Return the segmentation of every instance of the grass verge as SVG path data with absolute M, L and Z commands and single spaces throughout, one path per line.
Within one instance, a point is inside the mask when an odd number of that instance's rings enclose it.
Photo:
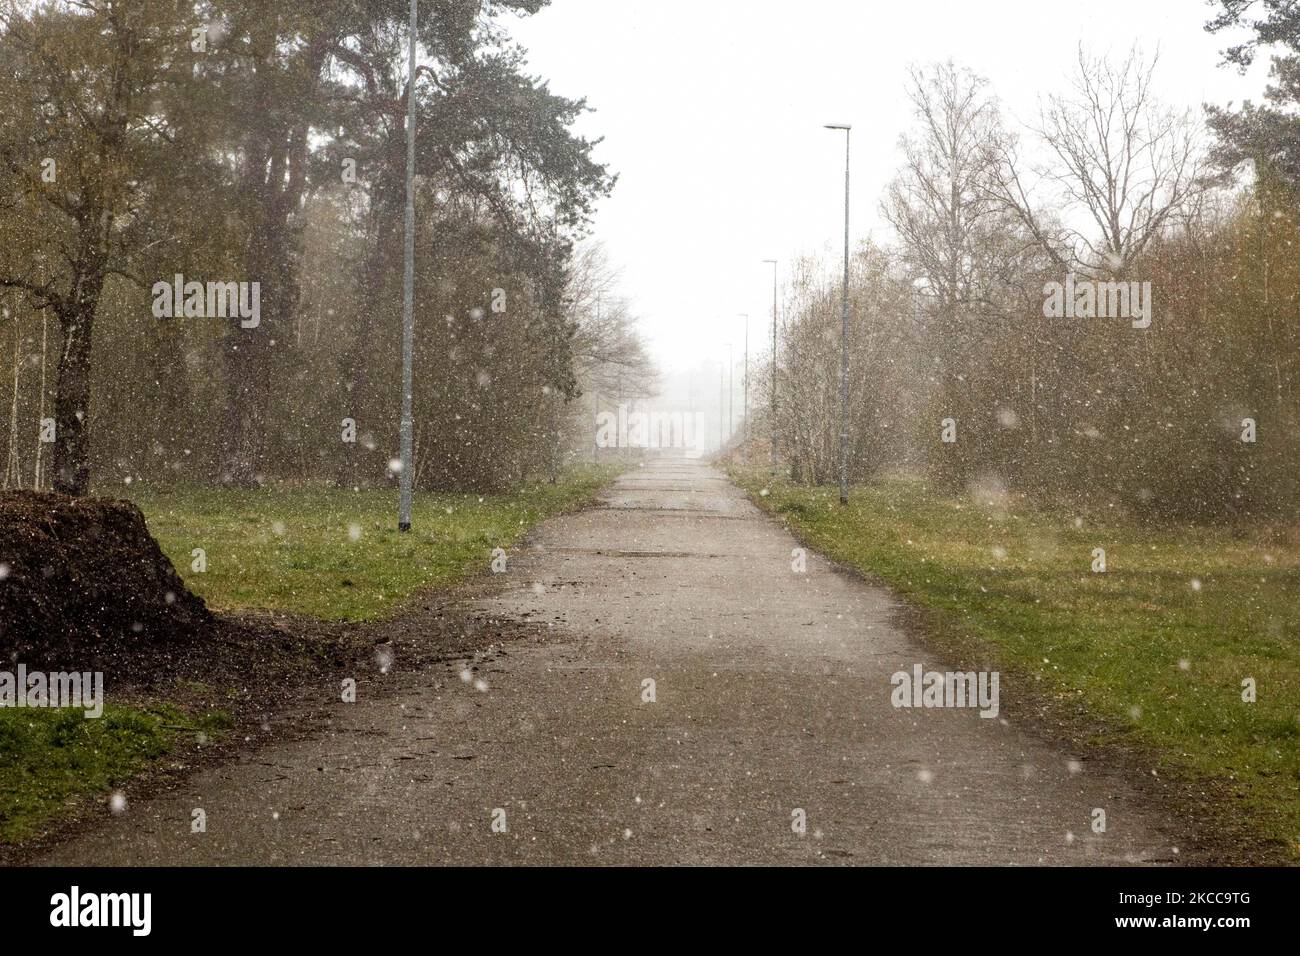
M 1063 703 L 1081 705 L 1105 727 L 1096 743 L 1122 743 L 1152 754 L 1161 767 L 1215 782 L 1233 797 L 1224 814 L 1243 819 L 1267 840 L 1300 856 L 1300 548 L 1279 543 L 1270 536 L 1220 528 L 1147 526 L 1118 515 L 1085 515 L 1025 504 L 936 497 L 917 483 L 892 482 L 856 487 L 843 508 L 834 488 L 796 486 L 761 473 L 737 472 L 732 475 L 765 510 L 784 519 L 801 540 L 833 560 L 883 580 L 909 601 L 935 615 L 940 650 L 967 655 L 974 649 Z M 1106 572 L 1091 571 L 1096 547 L 1106 550 Z M 1256 702 L 1242 700 L 1247 679 L 1256 686 Z
M 531 485 L 506 494 L 417 494 L 413 504 L 411 533 L 401 534 L 396 531 L 396 493 L 382 490 L 309 489 L 241 491 L 190 489 L 134 496 L 147 518 L 149 529 L 190 588 L 216 609 L 269 609 L 331 620 L 363 621 L 390 616 L 413 593 L 423 588 L 453 586 L 477 570 L 487 570 L 493 548 L 509 549 L 537 523 L 556 514 L 589 504 L 617 469 L 588 467 L 568 473 L 555 483 Z M 202 549 L 206 571 L 195 571 L 195 549 Z
M 196 730 L 215 736 L 229 727 L 229 718 L 215 711 L 194 719 L 170 705 L 143 708 L 107 706 L 99 719 L 86 719 L 81 710 L 0 709 L 0 803 L 0 843 L 16 843 L 36 833 L 78 799 L 93 794 L 105 794 L 171 751 L 174 735 L 181 729 Z

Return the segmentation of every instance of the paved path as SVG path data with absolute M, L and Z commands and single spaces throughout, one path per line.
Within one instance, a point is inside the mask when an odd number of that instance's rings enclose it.
M 512 643 L 473 662 L 485 690 L 459 679 L 460 663 L 401 675 L 398 693 L 339 707 L 332 728 L 308 740 L 271 746 L 237 763 L 198 774 L 180 791 L 141 804 L 39 862 L 114 864 L 410 864 L 1043 863 L 1172 862 L 1177 841 L 1125 783 L 1092 762 L 1084 764 L 1005 720 L 983 719 L 972 709 L 903 710 L 890 706 L 891 673 L 938 660 L 891 623 L 891 594 L 845 575 L 810 553 L 804 575 L 791 571 L 792 538 L 718 473 L 698 463 L 665 460 L 629 472 L 610 490 L 602 507 L 546 522 L 510 563 L 499 594 L 482 602 L 484 610 L 551 624 L 547 640 Z M 190 833 L 191 809 L 206 810 L 208 832 Z M 1106 834 L 1089 829 L 1093 808 L 1106 810 Z M 806 835 L 791 830 L 795 810 L 806 813 Z M 493 811 L 504 810 L 506 832 L 492 832 Z M 646 679 L 655 681 L 655 703 L 642 701 Z M 1003 702 L 1016 691 L 1003 683 Z

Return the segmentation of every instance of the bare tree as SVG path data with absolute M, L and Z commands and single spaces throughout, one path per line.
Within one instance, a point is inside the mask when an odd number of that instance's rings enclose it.
M 16 314 L 13 322 L 14 334 L 13 361 L 13 384 L 8 449 L 5 471 L 0 487 L 7 489 L 11 487 L 22 488 L 22 470 L 18 447 L 19 443 L 19 430 L 18 426 L 19 412 L 20 358 L 21 329 Z M 7 319 L 10 314 L 6 307 L 4 314 Z
M 604 246 L 592 242 L 579 250 L 571 268 L 566 296 L 571 313 L 577 322 L 577 329 L 572 346 L 575 371 L 584 392 L 598 392 L 603 396 L 652 397 L 659 389 L 658 374 L 635 327 L 636 321 L 627 304 L 617 293 L 619 274 L 610 264 Z
M 143 218 L 138 204 L 163 172 L 176 166 L 176 139 L 156 116 L 159 95 L 181 75 L 183 13 L 169 0 L 141 0 L 131 4 L 83 1 L 33 6 L 8 3 L 0 12 L 0 55 L 5 63 L 0 85 L 5 101 L 35 103 L 36 109 L 0 115 L 0 192 L 7 198 L 1 210 L 22 254 L 0 269 L 0 288 L 20 290 L 35 309 L 54 310 L 60 333 L 54 402 L 53 486 L 57 492 L 86 495 L 90 480 L 91 387 L 93 327 L 106 284 L 113 275 L 138 282 L 130 273 L 128 238 Z
M 924 70 L 911 69 L 908 94 L 914 108 L 917 131 L 901 139 L 906 164 L 889 188 L 881 210 L 902 240 L 905 263 L 914 276 L 923 277 L 935 311 L 950 328 L 958 324 L 958 311 L 974 305 L 996 309 L 996 287 L 1007 276 L 993 239 L 1008 232 L 1008 214 L 991 189 L 997 173 L 995 145 L 1001 138 L 1001 119 L 985 80 L 949 61 Z
M 925 71 L 911 70 L 908 92 L 914 108 L 915 131 L 901 140 L 906 163 L 886 195 L 882 211 L 899 235 L 908 276 L 923 307 L 913 319 L 926 353 L 933 357 L 928 410 L 936 422 L 947 418 L 966 419 L 982 412 L 973 385 L 978 357 L 988 353 L 987 339 L 1008 337 L 1001 327 L 1020 297 L 1016 292 L 1032 276 L 1037 244 L 997 195 L 998 144 L 1005 141 L 998 109 L 984 79 L 947 61 Z M 948 447 L 941 457 L 947 479 L 956 484 L 964 480 L 967 469 L 965 444 Z
M 48 335 L 49 310 L 42 310 L 42 330 L 40 364 L 40 378 L 38 416 L 39 428 L 35 449 L 35 461 L 32 487 L 36 490 L 43 490 L 46 484 L 43 464 L 44 442 L 40 433 L 44 431 L 44 422 L 46 415 Z
M 1118 67 L 1105 57 L 1093 57 L 1080 46 L 1070 94 L 1051 96 L 1041 110 L 1039 127 L 1033 131 L 1046 149 L 1048 161 L 1036 170 L 1038 181 L 1053 188 L 1064 209 L 1061 223 L 1054 223 L 1042 214 L 1032 197 L 1036 189 L 1023 175 L 1014 140 L 1006 137 L 995 145 L 998 175 L 994 180 L 994 197 L 1016 215 L 1046 253 L 1062 268 L 1121 273 L 1133 263 L 1183 210 L 1196 203 L 1206 189 L 1204 156 L 1198 136 L 1199 125 L 1191 110 L 1174 111 L 1158 103 L 1151 86 L 1159 54 L 1148 63 L 1135 47 Z M 1088 227 L 1073 225 L 1086 219 Z

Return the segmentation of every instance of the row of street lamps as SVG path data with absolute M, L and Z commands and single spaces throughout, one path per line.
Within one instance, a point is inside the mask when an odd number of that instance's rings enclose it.
M 839 448 L 839 496 L 841 504 L 848 504 L 848 375 L 850 232 L 850 156 L 851 124 L 826 124 L 824 128 L 845 132 L 844 250 L 841 329 Z M 773 266 L 771 386 L 770 393 L 771 466 L 775 468 L 777 461 L 776 397 L 778 330 L 778 260 L 764 258 L 763 263 Z M 749 373 L 748 346 L 749 316 L 745 313 L 745 369 L 744 430 L 747 439 L 749 410 L 748 395 Z

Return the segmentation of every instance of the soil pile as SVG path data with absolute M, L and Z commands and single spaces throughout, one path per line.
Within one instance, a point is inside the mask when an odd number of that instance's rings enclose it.
M 28 665 L 86 667 L 94 660 L 161 645 L 186 643 L 211 628 L 214 620 L 202 600 L 190 592 L 148 531 L 140 508 L 129 502 L 28 491 L 0 492 L 0 664 L 21 658 Z

